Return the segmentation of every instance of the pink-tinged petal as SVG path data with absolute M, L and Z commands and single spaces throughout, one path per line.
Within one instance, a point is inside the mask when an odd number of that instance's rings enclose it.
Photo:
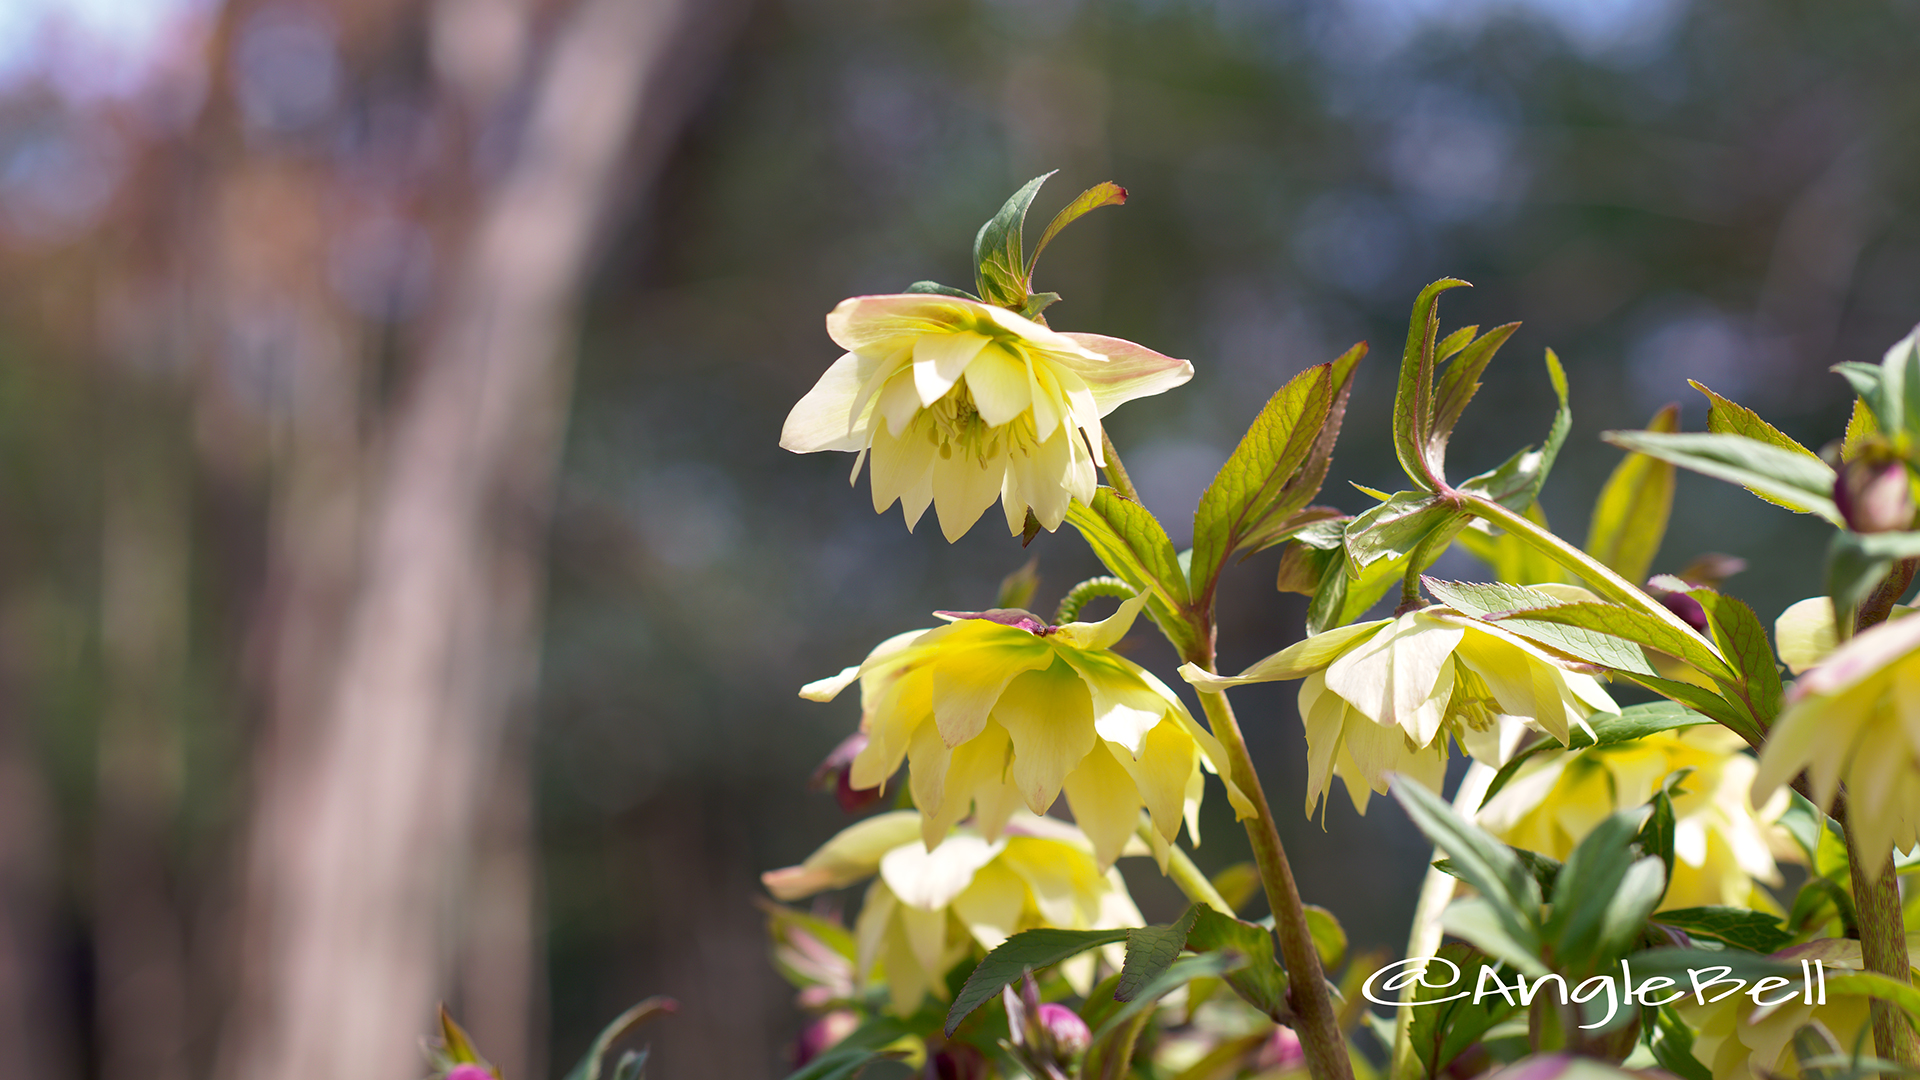
M 957 449 L 949 456 L 936 458 L 933 463 L 932 481 L 935 506 L 944 536 L 950 542 L 958 541 L 999 497 L 1008 462 L 1004 452 L 983 462 Z
M 915 341 L 913 349 L 913 374 L 914 386 L 923 406 L 931 406 L 950 391 L 970 364 L 992 340 L 986 336 L 970 331 L 925 334 Z
M 1028 409 L 1032 401 L 1026 364 L 996 344 L 990 344 L 977 352 L 965 369 L 964 379 L 982 420 L 995 428 L 1007 424 Z
M 829 336 L 844 349 L 857 352 L 888 352 L 924 334 L 945 333 L 977 323 L 982 318 L 983 305 L 962 298 L 911 293 L 857 296 L 841 301 L 825 319 Z
M 1096 365 L 1074 365 L 1074 369 L 1089 385 L 1098 404 L 1100 415 L 1104 417 L 1126 401 L 1159 394 L 1185 383 L 1192 377 L 1193 367 L 1189 361 L 1169 357 L 1132 342 L 1096 334 L 1068 333 L 1064 335 L 1087 350 L 1105 357 L 1107 363 Z
M 781 447 L 798 454 L 830 450 L 854 452 L 864 449 L 866 442 L 865 427 L 856 411 L 856 403 L 863 385 L 881 364 L 850 352 L 841 356 L 791 410 L 783 426 L 780 442 Z

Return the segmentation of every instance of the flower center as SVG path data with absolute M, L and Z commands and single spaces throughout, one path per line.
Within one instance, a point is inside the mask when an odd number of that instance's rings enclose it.
M 926 426 L 927 437 L 937 448 L 942 459 L 950 459 L 957 453 L 978 463 L 984 469 L 1004 449 L 1030 455 L 1033 442 L 1033 423 L 1029 413 L 1025 413 L 998 427 L 990 425 L 981 417 L 963 375 L 948 392 L 923 412 L 930 421 Z

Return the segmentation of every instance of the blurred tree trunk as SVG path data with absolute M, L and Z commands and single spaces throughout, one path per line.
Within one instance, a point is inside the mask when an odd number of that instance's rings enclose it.
M 499 751 L 510 712 L 525 707 L 532 681 L 546 510 L 570 378 L 571 325 L 597 236 L 616 198 L 616 178 L 633 130 L 672 130 L 679 101 L 661 70 L 680 62 L 689 26 L 726 7 L 693 0 L 580 0 L 561 22 L 530 98 L 533 107 L 512 163 L 480 200 L 435 320 L 364 485 L 364 540 L 335 665 L 304 709 L 312 718 L 299 755 L 271 758 L 287 774 L 257 777 L 260 816 L 279 825 L 256 833 L 248 925 L 262 966 L 242 981 L 251 995 L 223 1047 L 223 1072 L 235 1079 L 398 1080 L 419 1073 L 418 1043 L 455 964 L 448 919 L 464 916 L 484 934 L 516 921 L 506 950 L 468 950 L 467 975 L 485 984 L 468 992 L 482 1013 L 521 1028 L 500 1039 L 501 1063 L 525 1077 L 527 993 L 534 963 L 528 774 L 523 752 L 502 760 Z M 475 828 L 484 820 L 502 840 L 468 877 Z M 648 177 L 656 152 L 629 179 Z

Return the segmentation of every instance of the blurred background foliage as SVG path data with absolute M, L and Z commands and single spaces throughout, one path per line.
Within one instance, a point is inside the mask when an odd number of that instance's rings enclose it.
M 663 43 L 592 218 L 554 377 L 572 401 L 556 452 L 509 455 L 535 477 L 521 527 L 546 592 L 518 650 L 537 653 L 536 689 L 474 707 L 471 790 L 432 865 L 431 999 L 403 1002 L 401 1025 L 425 1032 L 429 1004 L 444 997 L 513 1078 L 557 1072 L 609 1015 L 652 992 L 678 995 L 686 1009 L 651 1030 L 657 1076 L 778 1075 L 800 1018 L 766 959 L 756 874 L 804 856 L 845 822 L 805 776 L 858 719 L 851 704 L 808 705 L 793 692 L 939 609 L 989 606 L 1002 576 L 1037 556 L 1042 609 L 1096 566 L 1071 534 L 1043 535 L 1025 552 L 987 519 L 958 545 L 874 515 L 840 455 L 788 456 L 775 445 L 784 413 L 836 355 L 820 320 L 839 299 L 930 278 L 967 286 L 972 232 L 1022 180 L 1057 167 L 1037 213 L 1106 178 L 1132 193 L 1050 247 L 1036 285 L 1063 294 L 1052 325 L 1125 337 L 1196 363 L 1189 386 L 1118 412 L 1111 427 L 1145 499 L 1184 544 L 1197 495 L 1267 395 L 1292 373 L 1369 340 L 1326 501 L 1353 513 L 1368 502 L 1341 481 L 1399 487 L 1385 424 L 1407 309 L 1420 284 L 1452 274 L 1476 286 L 1446 295 L 1446 324 L 1524 322 L 1453 442 L 1457 477 L 1544 436 L 1552 401 L 1539 357 L 1550 345 L 1568 362 L 1575 432 L 1541 504 L 1574 539 L 1616 454 L 1595 439 L 1678 400 L 1686 427 L 1705 425 L 1695 377 L 1814 447 L 1840 435 L 1848 398 L 1829 364 L 1877 358 L 1920 314 L 1920 83 L 1911 77 L 1920 3 L 1640 0 L 598 0 L 667 13 L 653 33 Z M 262 917 L 249 906 L 267 819 L 298 837 L 306 820 L 261 807 L 283 785 L 358 784 L 353 771 L 303 773 L 345 634 L 399 648 L 411 624 L 351 629 L 379 491 L 395 471 L 407 405 L 423 394 L 494 184 L 542 146 L 517 141 L 542 101 L 541 64 L 582 8 L 562 1 L 10 0 L 0 13 L 0 1072 L 31 1078 L 239 1075 L 260 1024 Z M 1426 849 L 1391 805 L 1362 820 L 1336 795 L 1321 822 L 1281 816 L 1306 899 L 1338 911 L 1359 948 L 1400 948 Z M 1813 591 L 1824 528 L 1686 474 L 1657 570 L 1721 549 L 1751 562 L 1728 586 L 1766 618 Z M 1223 597 L 1222 666 L 1235 669 L 1298 636 L 1305 601 L 1272 591 L 1273 553 L 1233 570 Z M 1291 809 L 1305 765 L 1290 686 L 1248 688 L 1240 712 L 1277 804 Z M 1214 870 L 1245 858 L 1244 840 L 1216 798 L 1197 861 Z M 1149 919 L 1174 912 L 1177 898 L 1144 866 L 1127 870 Z M 1140 634 L 1134 655 L 1168 677 L 1172 654 Z M 1482 573 L 1456 552 L 1435 573 Z

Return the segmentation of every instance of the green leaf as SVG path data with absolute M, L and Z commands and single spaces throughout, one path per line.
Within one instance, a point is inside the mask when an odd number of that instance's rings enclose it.
M 1684 1080 L 1713 1080 L 1712 1072 L 1692 1054 L 1693 1032 L 1669 1005 L 1659 1008 L 1655 1036 L 1649 1046 L 1657 1062 L 1663 1068 Z
M 1318 434 L 1305 459 L 1285 483 L 1268 512 L 1255 524 L 1249 527 L 1239 546 L 1249 553 L 1263 549 L 1284 538 L 1280 533 L 1310 509 L 1308 505 L 1324 485 L 1331 463 L 1332 453 L 1341 429 L 1357 365 L 1368 352 L 1366 342 L 1360 342 L 1333 361 L 1329 378 L 1334 394 L 1319 427 Z
M 1337 969 L 1345 957 L 1348 946 L 1348 939 L 1344 929 L 1332 912 L 1324 908 L 1311 904 L 1303 906 L 1310 935 L 1320 959 L 1323 970 L 1330 971 Z
M 929 280 L 923 280 L 912 283 L 904 291 L 908 293 L 922 293 L 943 295 L 964 298 L 975 301 L 980 303 L 980 297 L 961 289 L 948 286 Z
M 1100 560 L 1115 575 L 1137 589 L 1152 591 L 1147 612 L 1177 650 L 1186 656 L 1198 642 L 1188 617 L 1189 601 L 1186 572 L 1165 530 L 1148 510 L 1107 487 L 1099 487 L 1090 507 L 1075 500 L 1070 506 L 1066 517 L 1081 533 Z
M 1234 952 L 1215 952 L 1180 958 L 1144 987 L 1121 1008 L 1110 1014 L 1093 1032 L 1093 1041 L 1097 1043 L 1121 1025 L 1155 1004 L 1160 998 L 1195 979 L 1217 977 L 1236 971 L 1247 963 L 1245 955 Z
M 1604 963 L 1624 954 L 1642 935 L 1649 917 L 1658 905 L 1667 888 L 1668 872 L 1660 857 L 1648 856 L 1632 862 L 1608 902 L 1600 925 L 1597 945 L 1593 954 L 1596 961 Z
M 1730 433 L 1746 436 L 1818 460 L 1818 455 L 1770 424 L 1752 410 L 1718 394 L 1697 380 L 1689 379 L 1689 385 L 1709 398 L 1708 431 L 1714 433 Z
M 1044 310 L 1062 299 L 1059 293 L 1049 291 L 1038 293 L 1030 293 L 1026 298 L 1024 303 L 1019 309 L 1019 313 L 1024 317 L 1030 319 L 1038 319 Z
M 627 1010 L 600 1031 L 584 1058 L 567 1074 L 565 1080 L 600 1080 L 603 1058 L 613 1043 L 646 1021 L 660 1015 L 676 1011 L 679 1005 L 672 998 L 653 997 L 644 1000 Z
M 1459 817 L 1445 801 L 1416 782 L 1397 777 L 1390 779 L 1390 791 L 1429 840 L 1452 859 L 1458 875 L 1490 901 L 1501 926 L 1529 955 L 1538 945 L 1538 923 L 1541 894 L 1537 881 L 1510 848 L 1477 826 Z
M 1571 426 L 1568 383 L 1562 366 L 1556 354 L 1550 348 L 1545 355 L 1550 380 L 1558 400 L 1558 407 L 1546 440 L 1538 450 L 1523 448 L 1497 468 L 1471 478 L 1459 486 L 1462 491 L 1483 495 L 1516 511 L 1523 511 L 1534 503 L 1564 443 Z
M 1434 496 L 1418 492 L 1399 492 L 1361 514 L 1347 525 L 1346 546 L 1351 565 L 1357 569 L 1364 569 L 1378 560 L 1396 558 L 1409 553 L 1437 528 L 1460 515 L 1451 507 Z
M 1454 966 L 1461 975 L 1450 984 L 1429 986 L 1423 981 L 1415 984 L 1408 1031 L 1413 1052 L 1428 1078 L 1437 1077 L 1451 1061 L 1499 1022 L 1519 1010 L 1499 994 L 1490 994 L 1477 1004 L 1471 996 L 1450 1001 L 1435 1000 L 1481 984 L 1481 968 L 1497 968 L 1497 964 L 1483 952 L 1461 942 L 1447 942 L 1437 951 L 1436 958 Z M 1434 973 L 1433 983 L 1440 983 L 1443 970 Z
M 1208 597 L 1224 562 L 1238 545 L 1273 509 L 1285 514 L 1294 508 L 1275 508 L 1275 500 L 1314 447 L 1334 396 L 1331 364 L 1314 366 L 1298 374 L 1271 397 L 1202 495 L 1194 517 L 1193 596 Z
M 1180 919 L 1171 924 L 1140 927 L 1129 930 L 1127 934 L 1124 965 L 1114 995 L 1117 1001 L 1130 1001 L 1143 988 L 1157 978 L 1172 964 L 1186 944 L 1200 905 L 1189 906 Z
M 1025 305 L 1029 289 L 1023 253 L 1023 226 L 1026 213 L 1041 186 L 1055 172 L 1048 172 L 1024 184 L 977 233 L 974 246 L 977 289 L 984 302 L 1017 309 Z
M 1678 986 L 1688 986 L 1688 973 L 1691 969 L 1705 974 L 1710 968 L 1725 967 L 1732 969 L 1727 977 L 1751 981 L 1768 976 L 1785 976 L 1796 977 L 1801 973 L 1799 967 L 1741 949 L 1731 948 L 1710 950 L 1663 947 L 1637 952 L 1626 957 L 1637 980 L 1659 976 L 1673 978 Z
M 1640 648 L 1617 636 L 1578 625 L 1569 625 L 1510 615 L 1518 610 L 1527 612 L 1564 605 L 1569 602 L 1541 590 L 1501 583 L 1470 583 L 1442 581 L 1423 576 L 1422 586 L 1438 601 L 1465 614 L 1481 618 L 1492 616 L 1504 618 L 1501 627 L 1582 660 L 1618 670 L 1654 674 Z
M 1920 556 L 1920 532 L 1900 531 L 1868 534 L 1842 532 L 1835 535 L 1829 545 L 1827 568 L 1827 590 L 1833 599 L 1835 611 L 1855 611 L 1859 605 L 1886 576 L 1896 560 Z
M 1672 799 L 1672 790 L 1691 770 L 1687 769 L 1668 774 L 1647 804 L 1651 810 L 1634 841 L 1643 854 L 1656 856 L 1663 865 L 1663 897 L 1666 885 L 1671 883 L 1675 859 L 1675 842 L 1676 822 Z
M 1424 491 L 1439 491 L 1442 479 L 1425 457 L 1424 450 L 1431 436 L 1434 411 L 1434 358 L 1438 322 L 1437 297 L 1444 290 L 1469 285 L 1466 281 L 1448 278 L 1433 282 L 1421 291 L 1413 308 L 1393 409 L 1393 430 L 1395 451 L 1403 470 L 1411 482 Z
M 1750 711 L 1763 728 L 1769 727 L 1782 708 L 1783 688 L 1773 649 L 1764 626 L 1749 607 L 1739 600 L 1711 589 L 1701 588 L 1688 592 L 1705 609 L 1719 649 L 1739 672 L 1738 685 Z
M 1661 731 L 1716 722 L 1710 717 L 1671 701 L 1659 701 L 1626 707 L 1618 714 L 1594 713 L 1587 718 L 1587 726 L 1594 730 L 1597 740 L 1589 742 L 1584 731 L 1575 727 L 1570 733 L 1570 749 L 1584 749 L 1591 746 L 1607 746 L 1636 740 Z M 1553 740 L 1543 739 L 1522 750 L 1507 761 L 1494 776 L 1480 805 L 1484 806 L 1512 779 L 1524 762 L 1536 754 L 1561 749 Z
M 1821 460 L 1742 435 L 1727 433 L 1667 433 L 1636 431 L 1608 431 L 1601 436 L 1614 445 L 1653 456 L 1707 476 L 1739 484 L 1796 512 L 1817 514 L 1837 526 L 1845 527 L 1831 496 L 1835 478 L 1834 470 Z
M 1586 545 L 1587 552 L 1631 582 L 1645 581 L 1664 537 L 1670 515 L 1675 485 L 1675 466 L 1640 453 L 1629 453 L 1612 471 L 1595 504 Z M 1650 420 L 1647 431 L 1674 432 L 1679 430 L 1679 406 L 1667 405 Z
M 1527 869 L 1541 889 L 1543 895 L 1551 892 L 1562 866 L 1559 861 L 1530 850 L 1509 846 L 1513 853 Z M 1450 859 L 1441 859 L 1434 862 L 1432 866 L 1452 876 L 1460 877 L 1454 864 Z M 1536 748 L 1553 746 L 1550 742 L 1536 744 Z
M 1055 236 L 1068 225 L 1092 210 L 1111 205 L 1124 205 L 1128 195 L 1127 190 L 1108 180 L 1096 185 L 1083 192 L 1056 214 L 1043 233 L 1026 264 L 1025 275 L 1029 280 L 1040 255 Z
M 1595 826 L 1566 859 L 1552 892 L 1553 910 L 1543 930 L 1552 946 L 1557 961 L 1578 969 L 1599 958 L 1604 939 L 1603 926 L 1611 923 L 1611 908 L 1638 854 L 1633 842 L 1645 817 L 1645 809 L 1638 807 L 1612 814 Z
M 1287 980 L 1285 971 L 1275 960 L 1273 934 L 1264 927 L 1227 916 L 1204 906 L 1197 906 L 1189 911 L 1195 916 L 1185 945 L 1197 953 L 1232 952 L 1245 958 L 1245 964 L 1225 974 L 1225 980 L 1241 998 L 1278 1022 L 1283 1022 L 1290 1012 L 1287 1002 Z
M 1470 554 L 1487 564 L 1496 581 L 1509 584 L 1528 585 L 1571 582 L 1572 578 L 1548 555 L 1516 535 L 1492 528 L 1483 520 L 1477 519 L 1456 537 L 1456 542 Z M 1546 518 L 1537 501 L 1522 513 L 1529 519 L 1546 528 Z
M 1053 928 L 1038 928 L 1017 933 L 987 954 L 969 976 L 948 1011 L 945 1032 L 950 1037 L 965 1017 L 981 1004 L 998 994 L 1002 988 L 1021 978 L 1027 970 L 1049 967 L 1095 947 L 1126 940 L 1129 932 L 1125 929 L 1099 930 L 1072 930 Z
M 1485 896 L 1473 896 L 1453 901 L 1443 912 L 1441 924 L 1444 931 L 1470 943 L 1518 970 L 1534 976 L 1544 975 L 1548 970 L 1536 955 L 1538 943 L 1530 943 L 1514 933 L 1504 912 Z
M 785 1080 L 849 1080 L 879 1056 L 882 1049 L 915 1032 L 898 1019 L 883 1016 L 871 1019 L 807 1065 L 787 1076 Z
M 1920 991 L 1909 983 L 1896 980 L 1876 972 L 1859 971 L 1827 977 L 1828 993 L 1866 996 L 1892 1003 L 1914 1020 L 1920 1021 Z
M 1776 952 L 1788 945 L 1793 938 L 1774 916 L 1740 907 L 1720 906 L 1707 906 L 1663 911 L 1654 918 L 1657 922 L 1678 928 L 1695 937 L 1703 937 L 1756 953 L 1766 954 Z
M 1480 386 L 1479 378 L 1497 351 L 1521 325 L 1517 321 L 1495 328 L 1464 347 L 1464 351 L 1441 372 L 1435 394 L 1433 432 L 1441 444 L 1437 449 L 1443 454 L 1445 442 Z M 1470 338 L 1476 327 L 1468 327 L 1451 337 L 1464 335 Z M 1443 359 L 1448 350 L 1441 349 Z
M 1491 613 L 1486 618 L 1502 625 L 1511 620 L 1579 627 L 1619 638 L 1674 656 L 1713 677 L 1738 682 L 1738 676 L 1705 640 L 1666 621 L 1635 609 L 1602 601 L 1585 601 L 1508 613 Z
M 1742 702 L 1730 700 L 1694 684 L 1631 672 L 1621 672 L 1625 677 L 1688 708 L 1704 715 L 1755 742 L 1762 734 L 1757 724 Z
M 1863 401 L 1856 397 L 1846 428 L 1842 449 L 1842 460 L 1849 462 L 1859 457 L 1868 439 L 1879 434 L 1879 428 L 1872 413 Z

